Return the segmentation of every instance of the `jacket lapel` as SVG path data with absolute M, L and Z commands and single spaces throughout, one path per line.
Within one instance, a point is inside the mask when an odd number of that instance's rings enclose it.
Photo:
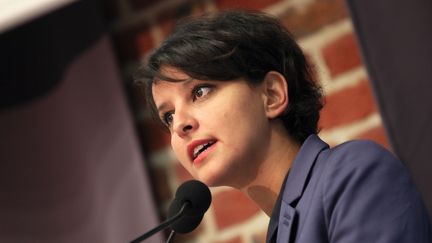
M 295 207 L 303 192 L 307 184 L 307 179 L 319 153 L 323 150 L 328 148 L 329 146 L 316 135 L 310 135 L 303 144 L 293 163 L 288 177 L 286 181 L 282 197 L 281 206 L 279 214 L 279 218 L 277 236 L 277 243 L 288 243 L 292 234 L 294 220 L 297 216 Z
M 282 201 L 281 205 L 281 209 L 279 217 L 278 229 L 277 234 L 277 238 L 276 243 L 287 243 L 290 238 L 294 219 L 295 219 L 296 213 L 295 209 L 288 204 Z

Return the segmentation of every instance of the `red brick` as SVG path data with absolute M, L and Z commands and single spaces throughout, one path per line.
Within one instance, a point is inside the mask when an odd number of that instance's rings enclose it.
M 372 140 L 376 142 L 390 150 L 392 150 L 392 149 L 389 143 L 383 126 L 380 125 L 365 132 L 357 136 L 356 135 L 356 139 L 367 139 Z
M 170 33 L 173 25 L 180 19 L 189 16 L 197 16 L 203 14 L 206 10 L 206 5 L 205 1 L 188 1 L 181 4 L 173 4 L 168 8 L 159 13 L 157 17 L 157 22 L 162 25 L 165 34 Z M 168 32 L 165 31 L 168 30 Z
M 213 243 L 242 243 L 244 242 L 240 236 L 236 236 L 238 237 L 235 237 L 231 239 L 224 241 L 217 241 Z
M 281 21 L 290 31 L 296 38 L 302 37 L 314 32 L 327 25 L 348 17 L 348 14 L 343 0 L 316 0 L 307 4 L 300 9 L 298 8 L 291 8 L 286 11 L 281 17 Z
M 323 48 L 322 53 L 323 57 L 332 77 L 334 77 L 342 73 L 359 66 L 363 64 L 362 63 L 359 50 L 353 33 L 349 33 L 343 36 L 342 36 L 334 41 Z
M 163 36 L 166 37 L 171 33 L 175 24 L 175 20 L 170 18 L 168 18 L 163 20 L 162 20 L 160 24 L 160 28 L 162 29 Z
M 208 11 L 207 10 L 206 4 L 207 5 L 205 1 L 196 1 L 194 5 L 193 6 L 192 10 L 191 15 L 198 16 L 203 14 Z
M 348 87 L 326 97 L 326 102 L 324 107 L 321 112 L 321 117 L 318 125 L 323 129 L 326 129 L 341 125 L 345 125 L 347 124 L 365 117 L 371 114 L 377 110 L 372 95 L 369 84 L 366 80 L 362 80 L 356 85 L 352 87 Z
M 212 204 L 214 210 L 216 223 L 219 229 L 222 229 L 245 221 L 261 210 L 247 197 L 239 191 L 232 189 L 233 190 L 224 191 L 219 193 L 214 196 Z
M 178 162 L 175 166 L 176 174 L 179 181 L 185 181 L 193 179 L 193 178 L 189 172 Z
M 147 53 L 153 48 L 155 47 L 155 44 L 152 36 L 149 29 L 147 29 L 141 32 L 142 33 L 137 34 L 135 43 L 136 43 L 137 50 L 140 55 L 141 56 Z
M 186 10 L 178 12 L 177 8 L 165 11 L 158 16 L 158 20 L 159 26 L 162 30 L 163 36 L 166 37 L 171 33 L 175 24 L 180 18 L 188 16 L 198 16 L 204 13 L 205 9 L 204 2 L 196 1 L 198 2 L 192 2 L 181 6 L 181 7 Z
M 257 10 L 261 10 L 271 5 L 281 1 L 282 0 L 265 0 L 267 1 L 260 0 L 239 0 L 235 1 L 231 0 L 216 0 L 216 5 L 218 8 L 222 10 L 227 9 L 240 9 Z

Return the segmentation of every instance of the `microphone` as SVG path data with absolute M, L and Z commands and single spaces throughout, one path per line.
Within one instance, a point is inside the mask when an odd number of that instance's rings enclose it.
M 202 182 L 195 180 L 189 180 L 180 185 L 176 192 L 175 197 L 169 208 L 168 219 L 156 227 L 139 237 L 130 242 L 133 243 L 137 243 L 166 228 L 171 225 L 173 230 L 167 242 L 169 242 L 175 232 L 182 233 L 188 233 L 195 229 L 200 223 L 211 202 L 211 194 L 209 188 Z
M 185 215 L 177 221 L 172 224 L 171 227 L 175 232 L 180 233 L 188 233 L 194 230 L 200 223 L 202 219 L 204 214 L 208 209 L 210 205 L 211 201 L 211 194 L 207 186 L 201 182 L 196 180 L 191 180 L 182 184 L 177 190 L 173 201 L 170 206 L 168 214 L 168 218 L 172 218 L 176 213 L 180 211 L 181 207 L 186 203 L 190 203 L 190 206 L 185 208 Z

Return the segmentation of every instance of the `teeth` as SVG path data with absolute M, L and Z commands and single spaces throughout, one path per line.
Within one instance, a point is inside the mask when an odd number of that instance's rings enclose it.
M 195 148 L 193 152 L 193 154 L 194 160 L 202 151 L 206 150 L 203 148 L 210 146 L 212 143 L 213 142 L 209 142 L 204 144 L 199 145 L 196 147 Z
M 193 154 L 195 159 L 196 156 L 197 158 L 197 156 L 199 152 L 204 146 L 204 144 L 200 145 L 196 147 L 195 148 Z

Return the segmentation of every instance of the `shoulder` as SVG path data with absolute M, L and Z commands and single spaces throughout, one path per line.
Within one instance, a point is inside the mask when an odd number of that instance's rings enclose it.
M 427 231 L 428 225 L 424 206 L 411 178 L 408 170 L 400 160 L 385 148 L 371 141 L 351 141 L 327 150 L 328 154 L 325 164 L 321 183 L 322 193 L 322 200 L 324 207 L 325 215 L 329 228 L 330 238 L 346 237 L 340 234 L 354 229 L 366 236 L 383 235 L 384 238 L 397 236 L 404 240 L 417 234 L 421 239 Z M 395 219 L 401 225 L 394 225 Z M 404 241 L 408 242 L 423 242 L 421 241 Z
M 394 155 L 389 151 L 380 145 L 372 141 L 366 140 L 353 140 L 339 145 L 329 149 L 325 168 L 323 173 L 329 184 L 327 186 L 332 187 L 336 187 L 340 184 L 346 183 L 350 181 L 353 185 L 356 184 L 374 185 L 376 183 L 384 184 L 389 183 L 399 183 L 403 184 L 410 183 L 409 173 L 404 164 Z M 373 186 L 372 190 L 379 187 Z
M 359 172 L 363 170 L 368 170 L 372 169 L 377 170 L 381 169 L 389 173 L 389 169 L 394 172 L 398 171 L 403 172 L 406 170 L 403 164 L 395 155 L 385 148 L 375 142 L 368 140 L 353 140 L 339 145 L 329 149 L 329 154 L 326 165 L 327 169 L 327 173 L 331 174 L 331 170 L 337 169 L 339 173 L 344 171 L 351 172 L 355 171 Z
M 412 189 L 411 180 L 408 172 L 402 162 L 384 148 L 376 143 L 371 141 L 360 140 L 358 141 L 350 141 L 334 147 L 328 150 L 328 156 L 324 167 L 322 181 L 322 199 L 329 213 L 337 212 L 344 208 L 346 208 L 342 211 L 348 210 L 353 205 L 375 204 L 377 198 L 382 201 L 387 200 L 386 204 L 390 204 L 392 200 L 401 195 L 405 198 L 407 194 Z M 391 194 L 394 189 L 398 190 L 396 194 Z
M 371 140 L 353 140 L 341 144 L 334 147 L 330 149 L 331 153 L 331 156 L 333 159 L 348 158 L 356 160 L 373 159 L 387 158 L 388 159 L 398 160 L 392 153 L 385 148 Z

